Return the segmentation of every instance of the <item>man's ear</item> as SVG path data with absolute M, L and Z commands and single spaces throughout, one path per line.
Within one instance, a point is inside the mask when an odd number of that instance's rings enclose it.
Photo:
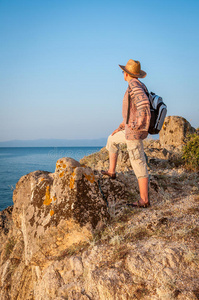
M 126 77 L 125 78 L 126 81 L 128 81 L 132 78 L 131 77 L 128 73 L 125 73 Z

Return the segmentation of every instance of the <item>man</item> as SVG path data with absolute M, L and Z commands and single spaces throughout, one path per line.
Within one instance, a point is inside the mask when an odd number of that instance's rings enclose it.
M 147 89 L 145 85 L 137 79 L 140 78 L 144 78 L 147 74 L 141 68 L 140 62 L 130 59 L 125 66 L 121 65 L 118 66 L 123 70 L 124 75 L 124 79 L 129 84 L 123 99 L 123 107 L 122 109 L 123 121 L 119 126 L 108 138 L 106 147 L 109 152 L 109 171 L 101 171 L 102 175 L 106 175 L 113 179 L 117 177 L 115 172 L 117 161 L 119 146 L 120 143 L 126 143 L 129 154 L 131 164 L 138 181 L 140 193 L 140 197 L 139 201 L 132 203 L 132 206 L 147 208 L 150 204 L 148 196 L 148 174 L 147 167 L 142 140 L 147 137 L 150 120 L 150 106 L 148 98 L 146 94 Z

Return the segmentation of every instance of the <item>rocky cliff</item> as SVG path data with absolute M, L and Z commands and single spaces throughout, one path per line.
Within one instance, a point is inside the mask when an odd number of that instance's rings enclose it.
M 187 172 L 178 160 L 180 150 L 169 142 L 165 145 L 161 141 L 146 140 L 145 145 L 150 171 L 150 184 L 149 189 L 152 206 L 146 209 L 132 208 L 130 204 L 139 198 L 137 181 L 131 168 L 126 147 L 121 145 L 116 177 L 115 181 L 100 175 L 100 169 L 108 167 L 108 154 L 105 147 L 99 152 L 84 158 L 79 162 L 69 158 L 58 159 L 54 173 L 36 171 L 22 177 L 17 184 L 13 195 L 14 207 L 6 209 L 0 213 L 1 256 L 0 267 L 0 299 L 25 300 L 59 300 L 63 299 L 78 300 L 90 299 L 94 300 L 165 299 L 199 299 L 199 247 L 199 221 L 198 217 L 199 209 L 199 173 Z

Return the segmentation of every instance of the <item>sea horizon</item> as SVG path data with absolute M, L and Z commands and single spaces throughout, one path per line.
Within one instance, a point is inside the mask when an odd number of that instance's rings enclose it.
M 43 139 L 23 140 L 14 140 L 0 141 L 0 148 L 9 147 L 101 147 L 105 146 L 107 139 L 108 138 L 99 138 L 97 139 Z
M 22 176 L 34 171 L 40 170 L 49 172 L 54 173 L 56 166 L 57 160 L 63 157 L 70 157 L 78 161 L 82 158 L 91 154 L 99 151 L 104 146 L 83 146 L 79 147 L 73 146 L 68 147 L 0 147 L 0 212 L 9 206 L 13 205 L 12 197 L 16 184 Z

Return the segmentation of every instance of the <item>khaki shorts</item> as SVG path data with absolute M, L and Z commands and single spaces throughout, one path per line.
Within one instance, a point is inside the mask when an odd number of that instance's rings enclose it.
M 125 137 L 125 131 L 123 130 L 114 134 L 113 137 L 111 134 L 108 138 L 106 148 L 109 152 L 118 154 L 119 148 L 119 144 L 121 143 L 125 143 L 127 144 L 127 148 L 129 155 L 131 165 L 137 178 L 145 178 L 149 176 L 148 173 L 145 155 L 144 153 L 143 142 L 142 140 L 127 140 Z

